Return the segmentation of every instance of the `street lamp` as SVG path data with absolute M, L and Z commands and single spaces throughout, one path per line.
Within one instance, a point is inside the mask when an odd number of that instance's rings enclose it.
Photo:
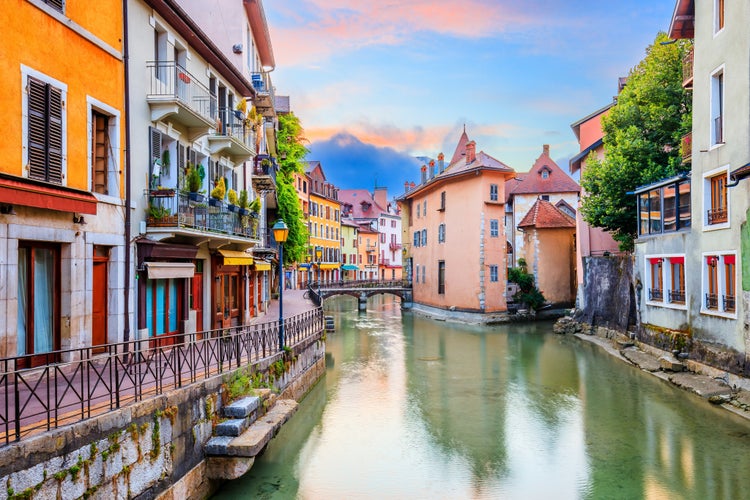
M 316 259 L 318 264 L 317 268 L 318 280 L 317 278 L 318 284 L 318 294 L 320 297 L 320 290 L 321 272 L 320 265 L 322 253 L 322 248 L 321 246 L 317 246 L 315 247 L 315 251 Z
M 284 273 L 283 268 L 283 244 L 287 239 L 289 231 L 288 228 L 282 219 L 278 219 L 272 228 L 275 240 L 279 245 L 279 282 L 280 286 L 279 291 L 279 350 L 284 349 L 284 329 L 283 306 Z

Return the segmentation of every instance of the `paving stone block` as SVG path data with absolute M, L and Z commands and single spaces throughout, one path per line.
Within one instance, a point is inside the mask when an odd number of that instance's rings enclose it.
M 227 452 L 229 444 L 234 438 L 233 436 L 217 436 L 210 439 L 207 443 L 205 447 L 206 454 L 211 455 L 227 455 Z
M 235 437 L 240 435 L 248 426 L 247 420 L 243 418 L 241 419 L 235 419 L 227 420 L 216 425 L 215 430 L 215 434 L 218 436 L 231 436 Z
M 260 402 L 260 398 L 256 396 L 252 396 L 250 397 L 246 397 L 234 402 L 223 409 L 224 415 L 228 417 L 239 418 L 244 418 L 250 416 L 252 412 L 256 411 L 258 409 Z

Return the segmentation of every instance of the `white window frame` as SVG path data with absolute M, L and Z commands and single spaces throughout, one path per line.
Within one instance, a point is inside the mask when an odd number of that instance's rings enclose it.
M 88 161 L 88 190 L 94 194 L 101 201 L 108 201 L 114 203 L 120 203 L 120 111 L 90 96 L 87 96 L 87 119 L 88 141 L 87 155 Z M 93 163 L 92 152 L 93 132 L 92 111 L 94 110 L 109 116 L 109 128 L 108 133 L 112 154 L 108 159 L 108 195 L 93 192 Z
M 67 186 L 67 142 L 67 99 L 68 85 L 34 69 L 20 64 L 22 83 L 21 87 L 22 91 L 22 165 L 23 177 L 29 178 L 29 154 L 28 147 L 29 125 L 28 102 L 28 78 L 32 77 L 56 87 L 61 91 L 62 113 L 62 186 Z
M 714 0 L 713 11 L 713 33 L 714 37 L 721 33 L 726 25 L 727 18 L 726 13 L 727 2 L 725 0 L 722 2 L 719 0 Z M 720 27 L 719 24 L 719 7 L 720 3 L 723 3 L 724 11 L 724 25 Z
M 709 131 L 710 135 L 709 140 L 710 150 L 723 146 L 726 142 L 727 131 L 726 128 L 726 117 L 725 113 L 726 105 L 726 97 L 727 77 L 724 64 L 723 64 L 710 73 L 710 82 Z M 721 115 L 722 133 L 722 142 L 716 141 L 716 134 L 715 119 Z M 718 91 L 718 75 L 722 75 L 722 85 L 720 94 Z
M 644 301 L 646 305 L 656 307 L 680 310 L 688 310 L 688 279 L 685 280 L 685 304 L 670 302 L 668 292 L 672 279 L 672 268 L 670 264 L 670 258 L 682 257 L 685 263 L 684 266 L 688 266 L 685 258 L 685 254 L 646 254 L 643 260 L 643 269 L 642 276 L 644 277 L 643 284 Z M 648 290 L 653 288 L 651 272 L 651 259 L 662 258 L 662 289 L 663 299 L 660 301 L 649 300 Z M 685 267 L 685 274 L 687 277 L 687 267 Z
M 737 252 L 733 251 L 716 251 L 712 252 L 703 252 L 701 256 L 701 264 L 702 280 L 700 302 L 700 313 L 709 316 L 716 316 L 731 319 L 737 319 L 740 300 L 738 300 L 737 293 L 738 288 L 741 284 L 739 273 L 739 268 L 737 264 L 738 258 Z M 718 266 L 721 266 L 717 274 L 717 290 L 721 292 L 725 291 L 726 287 L 725 273 L 723 272 L 724 260 L 725 256 L 734 256 L 735 260 L 735 310 L 730 312 L 725 311 L 723 301 L 720 292 L 716 310 L 706 308 L 705 299 L 705 294 L 708 293 L 708 268 L 707 257 L 716 255 L 719 259 Z
M 490 236 L 491 238 L 495 238 L 499 237 L 499 219 L 490 219 Z
M 704 232 L 725 229 L 729 228 L 731 223 L 731 191 L 728 187 L 726 191 L 727 203 L 727 222 L 716 224 L 708 224 L 708 210 L 711 206 L 711 178 L 723 173 L 727 175 L 727 182 L 729 182 L 730 165 L 725 165 L 713 170 L 703 173 L 703 197 L 702 202 L 703 204 L 701 212 L 702 228 Z

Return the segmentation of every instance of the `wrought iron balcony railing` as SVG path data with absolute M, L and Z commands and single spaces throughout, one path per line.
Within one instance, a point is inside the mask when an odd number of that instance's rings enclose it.
M 216 112 L 211 93 L 207 87 L 201 83 L 183 67 L 173 61 L 152 61 L 146 63 L 150 78 L 149 99 L 160 99 L 165 101 L 174 100 L 178 101 L 208 122 L 214 122 L 216 118 Z
M 722 223 L 726 223 L 728 219 L 727 210 L 726 208 L 715 208 L 707 211 L 707 221 L 709 225 Z
M 723 295 L 723 305 L 724 311 L 729 312 L 734 312 L 735 310 L 735 296 L 733 295 Z
M 706 294 L 705 296 L 705 300 L 706 308 L 709 309 L 714 310 L 718 309 L 718 296 L 715 294 Z
M 258 215 L 224 203 L 218 200 L 195 194 L 178 192 L 172 189 L 162 189 L 149 191 L 149 207 L 147 215 L 147 228 L 183 228 L 189 230 L 196 230 L 219 234 L 227 234 L 256 240 L 260 239 Z
M 685 304 L 685 294 L 684 290 L 668 290 L 668 296 L 669 302 L 674 303 Z
M 686 53 L 683 59 L 682 70 L 683 68 L 683 87 L 690 90 L 693 86 L 694 60 L 694 49 L 692 49 L 687 53 Z
M 649 300 L 654 301 L 662 301 L 663 299 L 663 291 L 662 289 L 654 288 L 650 288 L 648 291 Z

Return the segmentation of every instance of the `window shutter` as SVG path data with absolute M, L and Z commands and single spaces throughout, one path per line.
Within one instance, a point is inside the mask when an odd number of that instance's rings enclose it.
M 149 127 L 150 139 L 150 152 L 151 162 L 150 168 L 153 168 L 153 166 L 156 161 L 161 159 L 161 134 L 157 129 L 153 127 Z
M 62 169 L 63 165 L 62 156 L 63 145 L 62 100 L 62 91 L 34 78 L 28 78 L 28 123 L 29 135 L 28 139 L 29 161 L 29 178 L 58 184 L 62 184 Z
M 108 185 L 109 143 L 109 117 L 96 111 L 92 111 L 92 177 L 93 191 L 99 193 L 108 194 Z
M 28 83 L 28 152 L 29 174 L 29 178 L 40 180 L 46 180 L 46 115 L 45 111 L 46 107 L 46 85 L 42 82 L 33 78 L 29 78 Z

